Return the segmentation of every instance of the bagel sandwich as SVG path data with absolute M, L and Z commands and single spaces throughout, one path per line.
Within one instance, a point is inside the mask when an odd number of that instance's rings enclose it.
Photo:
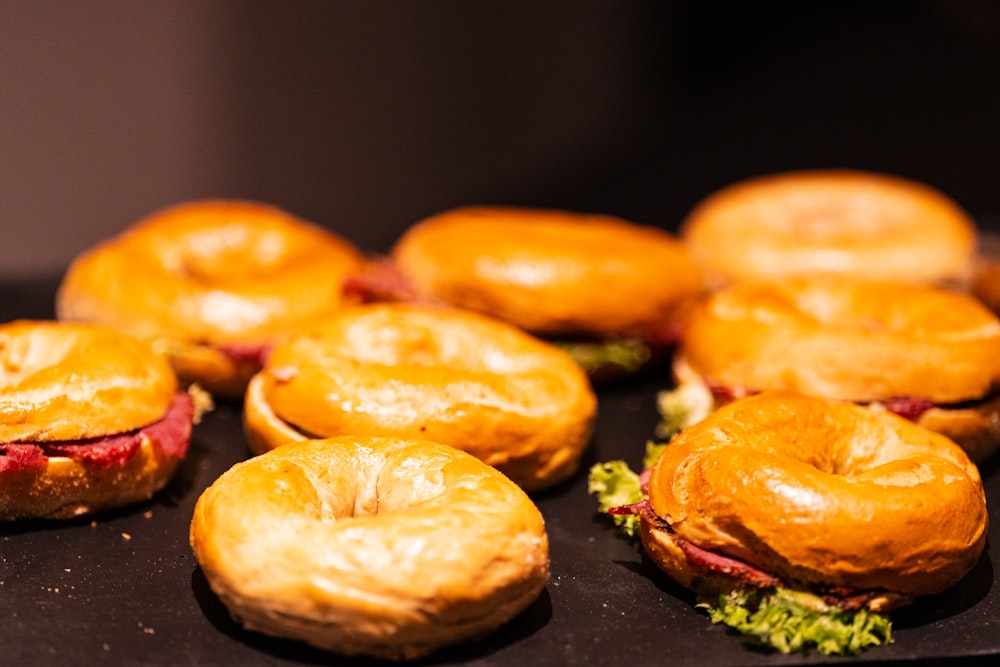
M 892 641 L 891 611 L 955 586 L 978 561 L 984 549 L 988 519 L 982 483 L 976 465 L 949 439 L 892 414 L 838 401 L 781 392 L 766 392 L 732 402 L 681 432 L 661 448 L 651 467 L 636 475 L 622 462 L 599 463 L 591 469 L 591 492 L 597 494 L 603 510 L 635 527 L 647 558 L 681 586 L 695 593 L 697 607 L 707 612 L 712 621 L 732 627 L 753 642 L 783 652 L 814 650 L 828 654 L 853 653 Z
M 183 392 L 168 362 L 146 342 L 110 330 L 89 325 L 23 320 L 0 325 L 0 521 L 28 519 L 68 519 L 146 501 L 169 482 L 188 450 L 193 425 L 208 406 L 206 395 L 195 388 Z
M 364 300 L 416 301 L 444 304 L 481 313 L 511 324 L 560 345 L 576 359 L 592 378 L 602 380 L 624 376 L 670 358 L 667 352 L 679 338 L 688 306 L 700 296 L 703 286 L 699 270 L 681 241 L 662 229 L 632 223 L 613 216 L 544 209 L 478 206 L 457 208 L 434 215 L 413 225 L 397 240 L 388 256 L 372 261 L 363 273 L 346 280 L 345 291 Z
M 839 277 L 801 277 L 775 281 L 737 283 L 712 294 L 693 311 L 684 337 L 673 358 L 674 390 L 660 393 L 658 405 L 662 418 L 657 437 L 664 438 L 734 399 L 767 390 L 784 390 L 858 403 L 896 413 L 954 440 L 979 464 L 994 454 L 1000 446 L 1000 323 L 996 314 L 970 295 L 941 287 L 913 285 Z
M 250 381 L 244 401 L 244 431 L 252 450 L 259 454 L 293 441 L 346 435 L 383 436 L 431 440 L 462 449 L 494 467 L 527 490 L 536 491 L 557 484 L 574 474 L 591 439 L 598 401 L 585 373 L 566 353 L 509 324 L 466 310 L 417 303 L 371 303 L 345 308 L 318 325 L 288 338 L 275 348 L 261 372 Z
M 353 244 L 332 232 L 274 206 L 252 200 L 206 199 L 182 202 L 154 212 L 78 255 L 67 269 L 56 294 L 57 319 L 104 325 L 153 342 L 170 360 L 181 383 L 197 385 L 219 398 L 241 398 L 249 379 L 261 366 L 276 341 L 342 306 L 342 279 L 362 265 L 364 256 Z

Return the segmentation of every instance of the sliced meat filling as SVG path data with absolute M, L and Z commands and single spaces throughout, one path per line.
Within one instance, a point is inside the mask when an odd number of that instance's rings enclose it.
M 46 465 L 49 457 L 66 457 L 95 467 L 106 468 L 127 463 L 139 448 L 144 437 L 158 444 L 166 455 L 181 458 L 186 454 L 190 439 L 194 412 L 194 401 L 188 393 L 181 392 L 175 396 L 163 418 L 149 425 L 129 432 L 100 437 L 70 441 L 0 443 L 0 472 L 22 470 Z
M 832 586 L 822 586 L 800 581 L 785 581 L 749 563 L 696 545 L 677 534 L 667 521 L 657 515 L 649 504 L 648 498 L 637 503 L 609 509 L 609 513 L 620 515 L 633 514 L 641 517 L 654 530 L 663 531 L 669 535 L 669 539 L 679 546 L 690 564 L 696 568 L 709 573 L 731 577 L 740 585 L 761 588 L 781 587 L 795 590 L 812 592 L 822 598 L 827 604 L 845 610 L 853 610 L 867 607 L 872 600 L 884 598 L 888 592 L 877 590 L 861 590 Z
M 978 405 L 990 400 L 995 396 L 996 392 L 992 392 L 983 398 L 956 403 L 939 403 L 926 398 L 915 396 L 898 396 L 880 400 L 877 404 L 898 415 L 912 421 L 916 421 L 927 411 L 933 408 L 948 410 L 954 410 L 974 408 Z M 739 386 L 729 386 L 705 379 L 705 384 L 711 392 L 717 405 L 721 405 L 758 393 L 758 391 Z

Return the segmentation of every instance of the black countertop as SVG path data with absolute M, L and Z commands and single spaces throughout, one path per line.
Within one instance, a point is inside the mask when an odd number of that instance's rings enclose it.
M 668 380 L 654 377 L 601 390 L 597 429 L 580 472 L 563 485 L 534 497 L 546 520 L 551 546 L 552 576 L 543 594 L 520 616 L 483 642 L 449 648 L 415 665 L 775 665 L 866 662 L 993 664 L 1000 656 L 1000 592 L 996 584 L 996 559 L 989 546 L 1000 544 L 1000 525 L 991 524 L 986 554 L 965 579 L 953 589 L 894 613 L 894 643 L 848 659 L 811 654 L 787 656 L 755 650 L 693 608 L 691 597 L 645 559 L 639 547 L 625 539 L 595 509 L 597 504 L 586 492 L 586 469 L 592 462 L 623 458 L 636 467 L 655 423 L 654 395 Z M 20 522 L 0 526 L 0 599 L 5 616 L 0 626 L 1 663 L 23 665 L 255 665 L 367 664 L 241 630 L 210 590 L 188 545 L 188 526 L 197 496 L 225 469 L 250 455 L 241 430 L 239 404 L 222 404 L 196 428 L 189 454 L 172 483 L 151 501 L 129 509 L 68 522 Z M 0 283 L 0 320 L 51 317 L 55 279 Z M 995 463 L 983 467 L 991 517 L 1000 514 L 1000 474 Z

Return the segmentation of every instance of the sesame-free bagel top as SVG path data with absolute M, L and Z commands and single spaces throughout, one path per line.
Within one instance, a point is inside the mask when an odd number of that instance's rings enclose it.
M 245 402 L 245 420 L 251 444 L 258 453 L 292 439 L 349 434 L 429 439 L 458 447 L 499 468 L 528 489 L 551 484 L 573 473 L 589 440 L 596 409 L 596 398 L 584 373 L 568 354 L 508 324 L 452 307 L 394 303 L 381 303 L 342 309 L 319 325 L 276 346 L 263 370 L 250 383 Z
M 392 248 L 392 258 L 420 298 L 434 300 L 491 315 L 533 332 L 548 335 L 612 335 L 639 334 L 674 317 L 674 308 L 703 289 L 700 274 L 683 243 L 665 231 L 609 216 L 511 207 L 463 207 L 438 214 L 413 225 Z
M 173 401 L 178 383 L 166 359 L 154 353 L 148 343 L 97 326 L 39 321 L 16 321 L 0 325 L 0 443 L 32 441 L 78 440 L 129 431 L 159 420 Z
M 992 312 L 970 296 L 940 288 L 836 277 L 798 278 L 777 281 L 737 283 L 712 295 L 691 316 L 680 354 L 692 370 L 715 384 L 750 391 L 785 389 L 832 398 L 867 402 L 902 396 L 920 397 L 943 403 L 982 398 L 1000 378 L 1000 322 Z
M 698 204 L 681 225 L 681 236 L 714 287 L 737 280 L 753 280 L 816 273 L 845 275 L 917 283 L 963 282 L 968 279 L 975 250 L 976 230 L 973 219 L 946 195 L 924 184 L 893 176 L 853 170 L 818 170 L 781 173 L 752 178 L 715 191 Z

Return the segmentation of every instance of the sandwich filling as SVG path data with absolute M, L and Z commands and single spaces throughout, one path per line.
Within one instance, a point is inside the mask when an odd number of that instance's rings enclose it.
M 100 469 L 126 464 L 140 447 L 144 439 L 157 444 L 165 455 L 180 458 L 184 457 L 189 445 L 192 427 L 196 413 L 196 400 L 190 393 L 178 392 L 163 417 L 157 421 L 136 430 L 94 438 L 46 442 L 30 442 L 0 443 L 0 472 L 13 471 L 45 467 L 50 457 L 66 457 Z

